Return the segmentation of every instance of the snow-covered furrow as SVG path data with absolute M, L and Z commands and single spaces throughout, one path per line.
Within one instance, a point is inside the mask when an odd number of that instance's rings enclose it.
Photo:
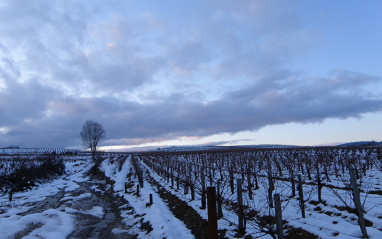
M 135 191 L 136 186 L 131 193 L 125 193 L 125 183 L 128 183 L 127 176 L 133 166 L 131 166 L 130 158 L 125 161 L 120 171 L 118 171 L 118 166 L 115 160 L 112 165 L 110 159 L 105 159 L 101 165 L 102 170 L 104 171 L 106 176 L 115 181 L 114 190 L 119 195 L 126 199 L 136 212 L 143 216 L 143 222 L 149 222 L 152 227 L 152 231 L 147 234 L 143 232 L 139 232 L 138 238 L 180 238 L 185 239 L 194 237 L 184 224 L 173 215 L 167 205 L 160 198 L 153 187 L 149 183 L 145 182 L 143 188 L 140 188 L 140 196 L 137 198 Z M 154 203 L 150 206 L 145 205 L 149 202 L 149 195 L 152 194 Z

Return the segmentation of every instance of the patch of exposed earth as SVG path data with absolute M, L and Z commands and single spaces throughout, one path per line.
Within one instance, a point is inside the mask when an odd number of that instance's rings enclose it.
M 76 230 L 67 238 L 114 238 L 118 239 L 127 238 L 135 238 L 129 234 L 128 229 L 122 221 L 119 208 L 124 206 L 128 207 L 127 203 L 122 199 L 100 191 L 94 191 L 90 189 L 95 184 L 91 182 L 80 183 L 80 188 L 76 189 L 69 197 L 69 200 L 61 199 L 64 203 L 63 206 L 66 212 L 73 214 L 76 218 Z M 81 199 L 71 199 L 70 197 L 79 198 Z
M 121 210 L 128 214 L 134 214 L 134 210 L 129 205 L 123 198 L 116 196 L 111 192 L 106 190 L 111 187 L 104 181 L 96 180 L 89 180 L 82 182 L 75 182 L 78 186 L 74 191 L 66 192 L 64 188 L 54 195 L 47 196 L 45 200 L 29 203 L 24 205 L 31 209 L 25 212 L 19 213 L 16 215 L 22 217 L 30 215 L 37 215 L 48 211 L 54 209 L 70 215 L 74 220 L 75 227 L 71 234 L 67 238 L 79 239 L 80 238 L 105 238 L 109 239 L 136 238 L 129 230 L 132 226 L 127 226 L 126 219 L 121 218 Z M 13 238 L 23 238 L 29 236 L 34 236 L 39 228 L 43 227 L 45 224 L 38 221 L 33 221 L 24 229 L 15 234 Z

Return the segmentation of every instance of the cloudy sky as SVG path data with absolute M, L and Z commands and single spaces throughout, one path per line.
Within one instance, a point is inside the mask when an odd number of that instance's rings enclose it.
M 102 123 L 108 138 L 102 145 L 121 150 L 128 146 L 198 144 L 286 144 L 315 145 L 364 140 L 382 141 L 382 0 L 354 1 L 288 0 L 214 0 L 172 1 L 168 0 L 142 1 L 106 1 L 2 0 L 0 4 L 0 148 L 15 144 L 24 147 L 82 147 L 78 134 L 87 118 Z

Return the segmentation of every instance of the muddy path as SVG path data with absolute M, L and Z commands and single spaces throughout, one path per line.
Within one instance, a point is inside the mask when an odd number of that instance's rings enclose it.
M 136 238 L 128 234 L 128 229 L 122 221 L 119 208 L 122 207 L 128 207 L 128 204 L 121 198 L 115 197 L 99 189 L 98 185 L 94 185 L 94 182 L 79 183 L 80 187 L 74 191 L 70 197 L 82 199 L 73 199 L 65 200 L 63 205 L 66 211 L 70 213 L 76 217 L 76 230 L 67 238 L 114 238 L 118 239 L 127 238 Z M 94 186 L 98 187 L 99 191 L 91 190 Z M 83 195 L 84 199 L 80 197 Z
M 81 238 L 106 238 L 108 239 L 137 238 L 129 232 L 130 227 L 126 223 L 126 219 L 121 218 L 121 211 L 130 214 L 135 213 L 126 200 L 113 194 L 110 190 L 112 188 L 105 180 L 101 180 L 94 177 L 91 179 L 79 181 L 71 183 L 76 185 L 74 190 L 68 190 L 64 186 L 58 193 L 46 197 L 45 200 L 28 203 L 26 206 L 31 208 L 27 211 L 17 214 L 17 216 L 25 217 L 26 216 L 43 214 L 52 209 L 59 211 L 68 215 L 74 222 L 74 226 L 73 230 L 66 238 L 80 239 Z M 36 230 L 40 229 L 45 225 L 37 221 L 29 224 L 27 227 L 15 234 L 13 238 L 22 238 L 35 235 Z M 70 177 L 64 177 L 64 181 L 71 181 Z

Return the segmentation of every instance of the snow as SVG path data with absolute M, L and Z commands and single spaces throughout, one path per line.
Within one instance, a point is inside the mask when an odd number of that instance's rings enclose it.
M 115 164 L 110 164 L 110 160 L 106 159 L 101 165 L 106 175 L 115 181 L 114 191 L 128 200 L 133 209 L 140 214 L 144 214 L 144 222 L 149 222 L 153 228 L 153 231 L 148 235 L 144 233 L 140 232 L 138 238 L 185 238 L 183 239 L 194 238 L 189 229 L 178 219 L 174 216 L 166 204 L 163 202 L 150 184 L 145 183 L 143 188 L 140 188 L 140 197 L 130 194 L 124 194 L 124 187 L 127 175 L 131 167 L 130 160 L 126 160 L 120 172 Z M 154 203 L 148 207 L 145 206 L 149 201 L 149 195 L 152 194 Z M 128 217 L 126 213 L 124 217 Z
M 99 218 L 103 218 L 103 217 L 105 214 L 103 208 L 99 206 L 94 206 L 92 209 L 84 211 L 86 213 L 94 216 Z
M 65 163 L 67 174 L 52 181 L 40 185 L 24 192 L 13 193 L 13 202 L 9 202 L 7 194 L 0 197 L 0 238 L 12 238 L 17 234 L 29 228 L 34 229 L 25 238 L 65 238 L 76 229 L 76 219 L 75 214 L 79 213 L 101 218 L 105 217 L 105 209 L 98 205 L 93 205 L 89 210 L 80 210 L 70 207 L 70 203 L 92 197 L 90 193 L 72 195 L 73 191 L 79 188 L 81 183 L 90 180 L 85 174 L 93 165 L 91 160 L 86 159 Z M 126 159 L 119 171 L 118 158 L 115 154 L 111 154 L 101 164 L 101 168 L 105 175 L 115 182 L 113 188 L 114 194 L 127 200 L 132 209 L 126 205 L 120 207 L 121 216 L 128 230 L 120 228 L 115 228 L 111 231 L 115 234 L 130 233 L 128 234 L 137 234 L 139 238 L 195 238 L 184 223 L 175 217 L 166 203 L 160 197 L 157 192 L 157 188 L 145 181 L 139 197 L 132 193 L 125 193 L 125 186 L 130 171 L 133 167 L 131 163 L 131 155 Z M 306 202 L 306 217 L 302 219 L 298 199 L 289 197 L 291 191 L 288 182 L 276 181 L 275 193 L 280 193 L 282 201 L 283 219 L 287 221 L 287 224 L 296 228 L 301 228 L 322 238 L 333 238 L 338 239 L 362 237 L 357 216 L 346 211 L 341 211 L 335 207 L 343 206 L 343 202 L 327 187 L 322 188 L 322 197 L 326 204 L 313 205 Z M 370 238 L 382 238 L 382 195 L 361 193 L 361 201 L 364 205 L 365 211 L 365 218 L 373 223 L 373 227 L 367 227 L 367 232 Z M 177 190 L 171 187 L 169 183 L 141 162 L 141 166 L 158 182 L 168 191 L 187 203 L 204 219 L 208 219 L 207 210 L 200 209 L 200 196 L 195 193 L 196 199 L 191 202 L 191 194 L 184 195 L 182 190 Z M 265 203 L 264 199 L 267 193 L 266 187 L 267 183 L 266 178 L 260 178 L 259 183 L 260 188 L 254 191 L 253 200 L 244 195 L 244 201 L 252 208 L 261 209 Z M 237 215 L 223 207 L 224 218 L 218 221 L 218 229 L 227 229 L 226 238 L 234 238 L 234 231 L 237 227 Z M 56 209 L 51 208 L 40 212 L 33 212 L 34 204 L 60 192 L 65 196 L 58 201 L 64 203 Z M 363 184 L 368 185 L 373 190 L 382 190 L 382 172 L 376 169 L 371 169 L 363 179 Z M 318 201 L 316 186 L 304 185 L 305 192 L 313 192 L 308 201 L 314 200 Z M 247 223 L 247 233 L 253 236 L 262 236 L 253 225 Z M 324 183 L 337 187 L 345 187 L 344 183 L 339 179 L 334 179 L 330 182 Z M 338 191 L 349 205 L 353 205 L 351 199 L 344 191 Z M 140 228 L 141 224 L 149 222 L 152 227 L 152 231 L 148 232 Z M 233 202 L 237 201 L 236 196 L 226 191 L 226 197 Z M 131 192 L 136 190 L 137 179 L 132 178 L 130 182 L 136 183 L 134 187 L 128 190 Z M 148 205 L 150 194 L 153 198 L 153 205 Z M 101 191 L 97 186 L 93 186 L 92 190 Z M 268 234 L 261 238 L 272 238 Z
M 33 225 L 43 224 L 23 238 L 53 238 L 57 239 L 64 238 L 71 234 L 75 227 L 75 222 L 74 217 L 63 208 L 53 209 L 49 209 L 39 213 L 23 214 L 34 208 L 32 207 L 33 203 L 45 200 L 47 196 L 56 195 L 62 188 L 66 191 L 73 191 L 77 185 L 74 181 L 83 181 L 83 172 L 91 166 L 89 163 L 84 163 L 80 164 L 67 162 L 66 165 L 67 173 L 75 173 L 66 178 L 66 175 L 47 183 L 39 185 L 31 190 L 19 192 L 13 194 L 13 202 L 9 203 L 8 195 L 4 195 L 0 197 L 0 209 L 5 210 L 5 212 L 0 215 L 0 238 L 12 238 L 18 233 Z M 87 212 L 85 212 L 99 217 L 103 208 L 95 207 Z M 74 199 L 77 199 L 75 197 L 66 197 L 65 200 Z M 82 198 L 89 195 L 81 195 L 77 198 Z
M 99 218 L 103 218 L 105 214 L 103 207 L 95 205 L 90 210 L 79 210 L 69 207 L 66 202 L 79 200 L 91 197 L 91 193 L 84 193 L 74 197 L 70 193 L 79 187 L 78 183 L 90 180 L 84 174 L 93 164 L 88 161 L 66 162 L 66 175 L 47 183 L 39 185 L 31 190 L 23 192 L 14 193 L 12 205 L 9 205 L 7 195 L 0 196 L 1 209 L 5 210 L 0 216 L 0 238 L 11 238 L 20 232 L 35 225 L 39 226 L 23 238 L 65 238 L 73 232 L 76 226 L 75 218 L 73 214 L 78 213 L 91 215 Z M 138 234 L 138 238 L 195 238 L 180 220 L 176 219 L 167 206 L 147 183 L 141 190 L 141 197 L 137 198 L 136 196 L 124 193 L 124 184 L 131 165 L 129 160 L 126 160 L 120 172 L 115 164 L 110 164 L 110 159 L 106 159 L 101 165 L 107 176 L 115 180 L 114 191 L 128 200 L 134 212 L 143 215 L 143 222 L 148 222 L 152 225 L 153 229 L 148 235 L 146 231 L 139 230 L 141 218 L 137 218 L 128 210 L 121 209 L 121 214 L 127 226 L 135 226 L 127 232 L 130 234 Z M 61 190 L 67 193 L 59 201 L 65 203 L 56 209 L 49 209 L 39 213 L 26 213 L 33 208 L 33 203 L 45 200 L 47 196 L 55 195 Z M 150 194 L 153 194 L 154 204 L 149 207 L 145 207 Z M 126 230 L 119 228 L 115 228 L 112 233 L 117 234 L 125 233 Z M 28 214 L 21 216 L 24 213 Z
M 114 228 L 112 231 L 113 234 L 117 234 L 128 233 L 129 231 L 128 230 L 124 230 L 119 228 Z
M 73 230 L 75 225 L 72 216 L 70 215 L 54 209 L 49 209 L 41 213 L 30 214 L 23 216 L 19 216 L 15 214 L 9 217 L 0 218 L 0 224 L 1 238 L 11 238 L 17 233 L 25 229 L 30 224 L 42 223 L 43 225 L 24 238 L 35 238 L 39 237 L 44 238 L 66 238 Z
M 104 214 L 105 215 L 103 207 L 95 206 L 91 209 L 83 211 L 79 210 L 78 210 L 71 208 L 65 208 L 65 212 L 68 213 L 74 214 L 75 213 L 81 213 L 91 215 L 99 218 L 103 218 Z
M 82 194 L 76 197 L 70 196 L 65 195 L 65 197 L 59 200 L 61 201 L 74 200 L 72 199 L 80 200 L 82 199 L 91 197 L 91 193 L 85 193 L 83 194 Z
M 324 210 L 320 212 L 313 209 L 317 207 L 306 202 L 306 218 L 302 218 L 299 206 L 299 201 L 295 198 L 288 199 L 291 194 L 291 190 L 285 182 L 276 180 L 276 189 L 273 193 L 279 193 L 284 196 L 282 203 L 283 213 L 282 211 L 283 220 L 287 220 L 288 224 L 296 228 L 301 228 L 322 238 L 361 238 L 362 234 L 358 223 L 358 219 L 356 215 L 345 211 L 340 211 L 334 206 L 343 206 L 342 201 L 329 189 L 325 187 L 322 190 L 322 197 L 329 205 L 318 204 Z M 382 238 L 381 226 L 382 226 L 381 196 L 375 194 L 371 195 L 361 192 L 361 201 L 365 202 L 364 207 L 366 211 L 365 218 L 373 223 L 373 227 L 367 227 L 367 232 L 370 238 Z M 151 176 L 161 183 L 166 189 L 193 207 L 203 218 L 207 219 L 207 210 L 201 210 L 200 196 L 196 194 L 196 200 L 192 201 L 190 194 L 186 195 L 179 191 L 172 188 L 167 182 L 146 166 L 145 168 L 149 171 Z M 254 199 L 250 200 L 245 192 L 243 196 L 247 206 L 260 210 L 265 208 L 267 193 L 267 178 L 259 178 L 259 183 L 260 189 L 254 191 Z M 232 233 L 238 226 L 232 226 L 231 222 L 238 224 L 238 216 L 235 214 L 223 208 L 224 219 L 218 220 L 218 229 L 228 229 L 228 238 L 234 238 L 234 233 Z M 376 169 L 370 169 L 364 179 L 363 184 L 376 188 L 381 183 L 381 172 Z M 316 186 L 304 185 L 304 191 L 312 193 L 310 200 L 318 201 Z M 256 227 L 252 225 L 248 221 L 246 230 L 249 235 L 256 236 L 261 236 Z M 344 187 L 343 181 L 338 180 L 334 180 L 325 183 L 338 187 Z M 343 192 L 339 190 L 343 197 L 349 205 L 352 205 L 352 199 Z M 236 194 L 233 195 L 229 192 L 227 197 L 230 201 L 237 202 Z M 323 212 L 330 214 L 331 212 L 341 215 L 331 217 Z M 265 235 L 261 238 L 273 238 L 269 235 Z

